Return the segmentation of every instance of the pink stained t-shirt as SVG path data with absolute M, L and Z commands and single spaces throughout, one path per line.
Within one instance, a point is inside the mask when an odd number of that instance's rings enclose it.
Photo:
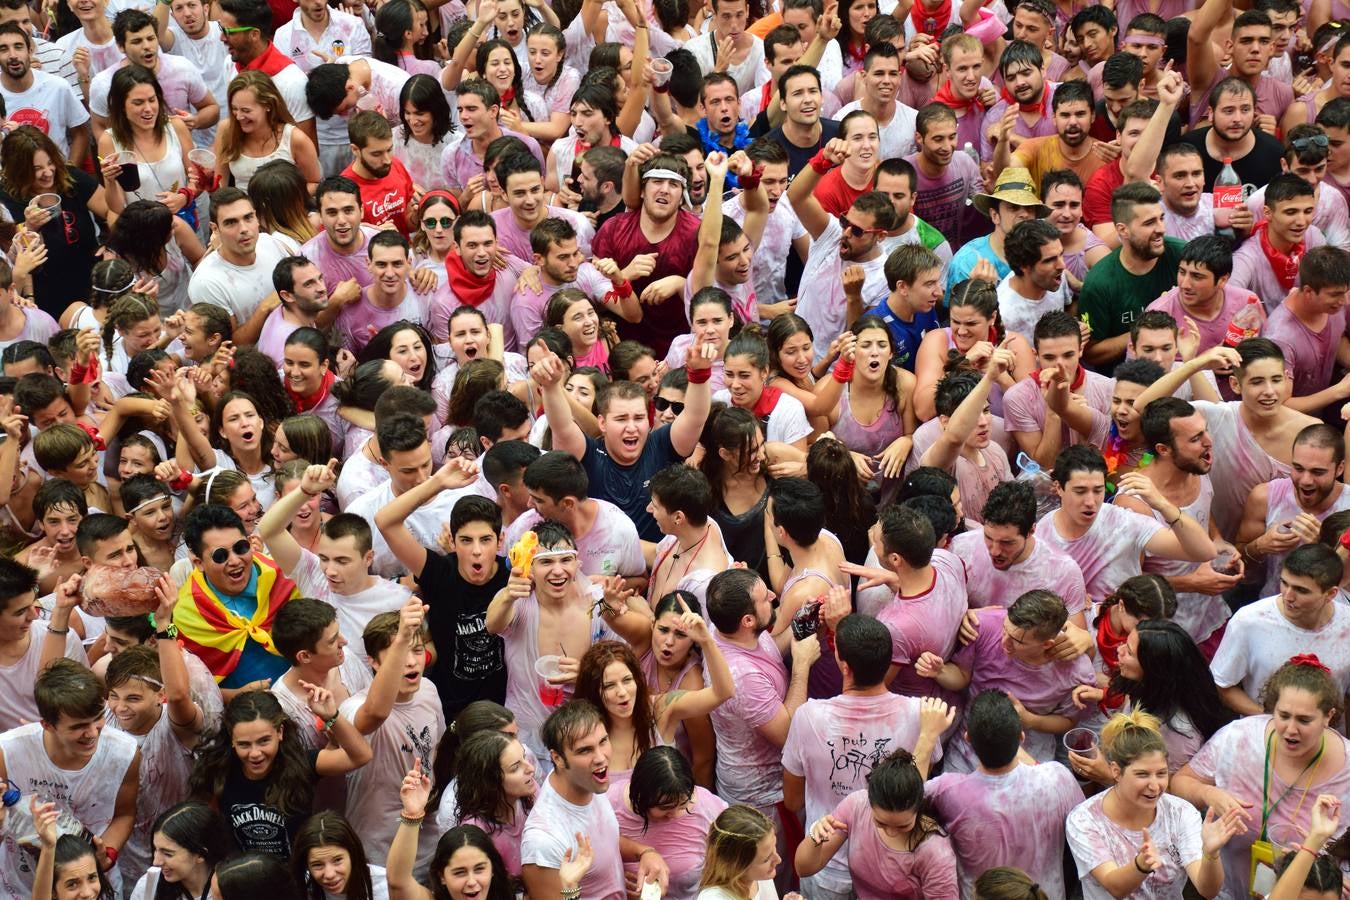
M 1229 608 L 1221 595 L 1212 595 L 1196 592 L 1177 592 L 1177 611 L 1172 619 L 1190 634 L 1197 644 L 1202 643 L 1225 623 L 1231 614 Z M 1180 509 L 1208 531 L 1212 515 L 1213 482 L 1208 475 L 1201 475 L 1196 498 Z M 1190 574 L 1199 568 L 1201 564 L 1159 557 L 1145 553 L 1143 572 L 1171 576 Z M 1162 514 L 1154 510 L 1151 516 L 1162 525 L 1166 525 Z
M 1037 765 L 1020 764 L 1007 773 L 995 775 L 979 771 L 968 773 L 943 773 L 927 783 L 926 794 L 950 836 L 957 859 L 963 897 L 974 897 L 974 880 L 989 868 L 1012 865 L 1023 870 L 1052 897 L 1066 897 L 1062 864 L 1066 817 L 1083 798 L 1083 791 L 1067 768 L 1054 762 Z
M 374 281 L 367 265 L 368 259 L 367 249 L 369 241 L 379 230 L 372 225 L 361 224 L 361 239 L 350 253 L 341 253 L 334 249 L 326 234 L 322 231 L 301 246 L 300 254 L 318 266 L 323 275 L 326 286 L 331 293 L 342 281 L 354 279 L 363 290 Z
M 834 809 L 833 815 L 848 825 L 848 867 L 853 881 L 852 888 L 859 900 L 955 900 L 958 896 L 956 859 L 949 839 L 937 833 L 930 834 L 911 852 L 895 850 L 883 842 L 872 816 L 866 788 L 852 793 Z
M 892 641 L 892 662 L 901 667 L 889 688 L 894 692 L 910 696 L 941 696 L 941 690 L 933 680 L 921 677 L 914 671 L 914 664 L 924 652 L 932 652 L 946 660 L 954 651 L 960 624 L 968 608 L 964 567 L 957 557 L 945 550 L 935 550 L 932 559 L 935 580 L 928 590 L 916 596 L 898 596 L 877 612 L 876 617 L 890 630 Z
M 1307 511 L 1298 503 L 1294 486 L 1291 478 L 1280 478 L 1267 483 L 1267 509 L 1265 524 L 1267 529 L 1291 521 L 1306 512 L 1321 523 L 1333 514 L 1350 508 L 1350 491 L 1344 483 L 1336 482 L 1333 488 L 1334 495 L 1323 510 L 1316 512 Z M 1282 565 L 1287 556 L 1288 552 L 1272 552 L 1266 556 L 1265 561 L 1267 574 L 1261 596 L 1272 596 L 1279 592 L 1279 578 Z
M 1133 900 L 1174 900 L 1181 897 L 1187 881 L 1186 866 L 1202 859 L 1201 816 L 1192 804 L 1165 792 L 1159 798 L 1156 817 L 1147 830 L 1161 860 L 1160 864 L 1129 897 Z M 1108 819 L 1102 808 L 1105 791 L 1084 801 L 1074 808 L 1066 820 L 1066 834 L 1078 871 L 1085 900 L 1107 900 L 1112 897 L 1090 873 L 1100 865 L 1118 866 L 1127 865 L 1137 854 L 1143 840 L 1142 832 L 1125 828 Z M 1248 854 L 1243 850 L 1244 879 L 1242 893 L 1223 895 L 1234 898 L 1246 896 L 1245 874 Z
M 522 260 L 531 260 L 533 253 L 530 240 L 530 231 L 520 227 L 510 207 L 491 212 L 496 228 L 497 245 L 504 250 Z M 591 255 L 591 241 L 594 235 L 594 228 L 584 216 L 572 210 L 560 207 L 547 206 L 547 218 L 562 219 L 571 225 L 577 234 L 578 247 L 584 257 L 589 259 Z
M 517 283 L 514 297 L 510 305 L 510 319 L 519 343 L 527 343 L 542 329 L 547 305 L 553 295 L 564 288 L 576 288 L 595 301 L 603 302 L 606 294 L 612 289 L 611 283 L 600 274 L 588 260 L 580 264 L 575 282 L 555 287 L 544 283 L 541 278 L 539 290 L 530 290 L 521 283 Z
M 1302 628 L 1289 621 L 1280 610 L 1280 597 L 1270 596 L 1242 607 L 1229 621 L 1222 640 L 1211 663 L 1211 671 L 1218 687 L 1240 686 L 1252 700 L 1259 702 L 1262 688 L 1271 675 L 1290 658 L 1298 654 L 1314 654 L 1331 672 L 1332 677 L 1343 692 L 1350 691 L 1350 606 L 1337 602 L 1331 603 L 1332 617 L 1325 625 L 1313 630 Z
M 1300 397 L 1316 394 L 1330 386 L 1336 362 L 1336 351 L 1342 338 L 1350 331 L 1344 309 L 1331 313 L 1320 330 L 1314 331 L 1294 315 L 1287 303 L 1281 303 L 1270 315 L 1261 335 L 1277 343 L 1284 354 L 1287 368 L 1292 372 L 1293 396 Z
M 655 848 L 670 869 L 668 890 L 664 896 L 670 900 L 694 900 L 698 893 L 706 852 L 707 840 L 712 823 L 728 804 L 715 794 L 700 786 L 696 786 L 686 814 L 674 819 L 651 820 L 645 830 L 641 818 L 630 808 L 627 798 L 627 786 L 615 785 L 606 794 L 617 819 L 621 836 Z M 637 865 L 629 862 L 625 867 L 626 872 L 636 873 Z
M 717 779 L 720 795 L 729 802 L 747 804 L 763 810 L 782 800 L 782 771 L 779 747 L 758 733 L 757 729 L 768 724 L 782 709 L 788 686 L 788 673 L 771 635 L 766 631 L 759 635 L 757 648 L 751 650 L 729 642 L 717 631 L 714 638 L 725 657 L 737 688 L 735 696 L 712 712 L 711 717 L 717 740 Z
M 971 530 L 958 535 L 952 541 L 950 549 L 965 564 L 968 596 L 971 608 L 1010 606 L 1021 595 L 1032 589 L 1049 589 L 1063 600 L 1071 616 L 1086 610 L 1086 593 L 1082 573 L 1069 557 L 1037 539 L 1028 558 L 1001 572 L 992 565 L 982 530 Z
M 1256 296 L 1246 289 L 1225 285 L 1223 303 L 1218 314 L 1213 319 L 1199 319 L 1186 310 L 1180 299 L 1178 289 L 1174 288 L 1149 304 L 1147 310 L 1160 310 L 1167 313 L 1181 324 L 1188 315 L 1197 324 L 1200 334 L 1200 342 L 1196 353 L 1200 354 L 1223 344 L 1229 323 L 1239 310 Z
M 527 814 L 520 800 L 515 802 L 514 819 L 509 825 L 501 826 L 472 816 L 461 819 L 459 824 L 473 824 L 483 829 L 488 835 L 501 856 L 506 869 L 513 878 L 519 878 L 521 874 L 521 844 L 527 818 Z M 434 829 L 423 829 L 430 830 L 434 834 Z
M 920 699 L 888 693 L 876 695 L 843 694 L 827 699 L 808 700 L 794 715 L 783 750 L 783 771 L 805 778 L 805 821 L 811 823 L 828 813 L 852 793 L 866 788 L 866 778 L 874 766 L 899 747 L 912 751 L 919 737 Z M 847 892 L 850 881 L 846 844 L 812 880 L 828 891 Z M 941 743 L 935 746 L 934 760 L 942 758 Z
M 1229 283 L 1237 287 L 1248 289 L 1260 297 L 1269 313 L 1273 313 L 1291 291 L 1280 282 L 1262 249 L 1260 240 L 1248 239 L 1233 254 L 1233 268 Z M 1310 226 L 1304 235 L 1304 243 L 1307 250 L 1326 245 L 1326 241 L 1317 226 Z
M 1268 715 L 1257 715 L 1236 720 L 1218 731 L 1189 762 L 1190 769 L 1204 781 L 1212 783 L 1250 805 L 1254 818 L 1246 833 L 1233 836 L 1221 852 L 1225 875 L 1224 896 L 1245 898 L 1250 870 L 1250 847 L 1260 834 L 1266 736 L 1273 719 Z M 1267 830 L 1285 831 L 1291 825 L 1305 834 L 1310 827 L 1313 802 L 1318 794 L 1332 794 L 1345 803 L 1350 801 L 1350 767 L 1320 769 L 1312 777 L 1312 785 L 1304 778 L 1301 786 L 1292 790 L 1271 767 L 1270 793 L 1272 801 L 1289 790 L 1289 795 L 1272 810 L 1267 822 Z M 1350 743 L 1341 735 L 1328 728 L 1324 734 L 1327 742 L 1340 741 L 1350 759 Z M 1306 802 L 1299 803 L 1304 794 L 1304 786 L 1307 790 Z
M 1088 596 L 1098 603 L 1131 576 L 1141 574 L 1140 558 L 1146 544 L 1165 527 L 1152 518 L 1111 504 L 1103 504 L 1086 533 L 1077 539 L 1068 539 L 1059 534 L 1055 524 L 1056 511 L 1048 513 L 1038 521 L 1035 532 L 1039 541 L 1043 541 L 1071 558 L 1081 568 Z
M 520 848 L 520 862 L 554 870 L 560 867 L 564 853 L 576 845 L 575 833 L 588 835 L 594 849 L 594 861 L 580 883 L 582 894 L 588 900 L 623 900 L 625 893 L 622 861 L 620 856 L 618 823 L 611 805 L 603 796 L 592 796 L 586 805 L 579 806 L 565 800 L 555 789 L 551 778 L 546 778 L 526 822 Z
M 1196 400 L 1191 404 L 1204 415 L 1213 444 L 1213 464 L 1209 474 L 1214 488 L 1211 512 L 1221 535 L 1231 541 L 1236 537 L 1246 499 L 1256 485 L 1290 475 L 1289 465 L 1272 457 L 1257 442 L 1242 420 L 1240 400 L 1218 403 Z
M 1007 654 L 1003 648 L 1003 623 L 1009 614 L 1005 608 L 991 607 L 977 611 L 978 636 L 959 650 L 950 660 L 972 675 L 966 694 L 972 698 L 986 690 L 997 689 L 1016 696 L 1026 709 L 1036 714 L 1065 716 L 1077 720 L 1082 714 L 1072 703 L 1071 692 L 1077 685 L 1095 685 L 1095 674 L 1090 657 L 1081 655 L 1069 660 L 1052 660 L 1038 666 L 1022 662 Z M 962 730 L 958 729 L 948 745 L 947 772 L 969 772 L 977 769 L 978 761 Z M 1031 756 L 1042 763 L 1054 760 L 1058 735 L 1025 729 L 1023 746 Z
M 647 572 L 637 531 L 631 520 L 617 507 L 605 500 L 593 499 L 597 507 L 596 517 L 589 532 L 576 538 L 582 573 L 588 576 L 605 575 L 641 576 Z M 529 530 L 541 522 L 542 518 L 535 509 L 528 509 L 505 529 L 503 545 L 510 548 Z
M 967 153 L 959 152 L 953 154 L 950 163 L 937 178 L 926 176 L 918 161 L 918 153 L 906 158 L 915 168 L 917 180 L 914 196 L 913 213 L 955 242 L 961 231 L 961 224 L 966 214 L 967 202 L 972 195 L 982 190 L 982 181 L 978 165 Z
M 1003 412 L 1005 427 L 1008 432 L 1039 432 L 1043 430 L 1047 409 L 1038 384 L 1028 376 L 1004 393 Z M 1114 384 L 1113 379 L 1083 369 L 1084 380 L 1076 392 L 1083 395 L 1087 404 L 1105 416 L 1110 416 L 1110 405 Z M 1072 438 L 1073 433 L 1067 423 L 1062 426 L 1063 447 L 1075 442 Z

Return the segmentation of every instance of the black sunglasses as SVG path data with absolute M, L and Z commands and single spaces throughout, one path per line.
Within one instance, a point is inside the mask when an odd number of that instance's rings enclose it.
M 678 417 L 685 410 L 685 403 L 682 401 L 674 401 L 663 397 L 657 396 L 653 402 L 654 408 L 659 412 L 663 412 L 671 408 Z
M 430 217 L 422 220 L 421 224 L 423 229 L 429 231 L 438 226 L 442 229 L 449 230 L 454 226 L 455 219 L 448 217 L 442 217 L 438 218 Z
M 844 233 L 855 238 L 860 238 L 868 234 L 879 234 L 884 230 L 875 228 L 870 229 L 864 228 L 850 221 L 846 215 L 839 215 L 838 220 Z
M 1326 149 L 1329 145 L 1329 137 L 1325 134 L 1317 134 L 1306 137 L 1291 140 L 1291 145 L 1297 152 L 1304 152 L 1314 147 L 1321 149 Z
M 241 539 L 228 548 L 219 547 L 212 551 L 209 558 L 217 565 L 223 565 L 229 558 L 231 554 L 242 559 L 251 553 L 252 546 L 247 539 Z

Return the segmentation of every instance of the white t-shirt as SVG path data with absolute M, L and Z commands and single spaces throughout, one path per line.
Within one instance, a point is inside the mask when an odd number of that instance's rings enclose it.
M 625 893 L 623 866 L 619 851 L 619 828 L 612 806 L 602 797 L 594 795 L 586 806 L 578 806 L 563 799 L 554 788 L 550 780 L 546 778 L 525 824 L 521 842 L 521 864 L 556 870 L 561 864 L 564 853 L 575 845 L 575 833 L 589 836 L 594 852 L 594 862 L 580 884 L 582 895 L 589 900 L 623 900 Z
M 886 159 L 909 156 L 918 150 L 915 142 L 917 111 L 897 100 L 895 104 L 895 110 L 890 122 L 879 128 L 881 158 Z M 836 121 L 842 121 L 846 115 L 861 108 L 861 100 L 855 100 L 839 109 L 835 116 Z
M 1276 596 L 1262 599 L 1240 609 L 1231 618 L 1211 665 L 1216 684 L 1221 688 L 1239 685 L 1250 698 L 1259 702 L 1261 689 L 1272 674 L 1294 655 L 1312 653 L 1328 668 L 1343 693 L 1350 689 L 1350 607 L 1332 602 L 1332 617 L 1327 624 L 1314 631 L 1301 628 L 1288 621 L 1279 609 L 1280 598 Z
M 1018 293 L 1011 284 L 1011 279 L 1015 276 L 1011 273 L 999 282 L 997 289 L 1000 319 L 1008 332 L 1019 334 L 1029 343 L 1033 343 L 1035 325 L 1046 313 L 1067 308 L 1073 301 L 1066 279 L 1062 275 L 1058 289 L 1047 292 L 1039 301 L 1034 301 Z
M 272 275 L 276 265 L 286 254 L 284 249 L 269 233 L 259 233 L 255 249 L 255 261 L 249 266 L 238 266 L 228 262 L 216 251 L 202 260 L 192 275 L 188 289 L 189 300 L 194 303 L 204 302 L 222 307 L 228 311 L 238 325 L 246 321 L 265 297 L 274 291 Z
M 796 314 L 802 317 L 811 326 L 817 358 L 826 355 L 832 341 L 845 329 L 846 303 L 843 291 L 842 273 L 845 266 L 839 252 L 843 230 L 836 218 L 831 217 L 824 230 L 811 243 L 801 282 L 812 289 L 799 292 Z M 879 254 L 874 260 L 854 263 L 864 269 L 865 277 L 862 294 L 863 308 L 868 309 L 888 293 L 884 275 L 885 257 Z
M 308 79 L 306 73 L 293 64 L 286 67 L 271 78 L 286 104 L 296 124 L 316 118 L 307 101 L 305 91 Z
M 786 393 L 781 393 L 765 424 L 766 441 L 791 444 L 809 435 L 813 430 L 802 403 L 794 397 Z M 728 390 L 719 390 L 713 396 L 713 400 L 731 405 L 731 396 Z
M 163 52 L 184 58 L 193 65 L 214 97 L 221 106 L 222 116 L 228 116 L 228 85 L 237 72 L 223 41 L 218 22 L 209 21 L 206 34 L 196 39 L 188 37 L 171 15 L 167 25 L 174 38 L 173 47 Z M 208 149 L 212 147 L 217 125 L 193 131 L 193 140 L 196 147 Z
M 341 635 L 348 641 L 349 651 L 362 658 L 366 656 L 363 638 L 364 629 L 375 616 L 385 612 L 398 612 L 406 602 L 412 591 L 398 583 L 378 577 L 370 587 L 352 594 L 340 594 L 333 590 L 323 573 L 319 556 L 302 547 L 300 561 L 292 572 L 288 573 L 296 583 L 302 595 L 322 600 L 336 608 Z
M 1056 510 L 1048 513 L 1038 522 L 1035 531 L 1036 539 L 1063 553 L 1075 561 L 1082 571 L 1088 596 L 1093 601 L 1101 601 L 1128 578 L 1141 573 L 1140 557 L 1149 541 L 1159 532 L 1165 530 L 1164 526 L 1151 517 L 1111 504 L 1103 504 L 1086 534 L 1074 539 L 1066 539 L 1058 532 L 1055 521 Z
M 35 126 L 54 141 L 64 154 L 69 154 L 68 131 L 89 122 L 89 116 L 75 90 L 65 81 L 55 75 L 33 69 L 33 84 L 24 92 L 13 92 L 0 85 L 0 95 L 4 100 L 8 122 L 11 127 L 25 124 Z
M 1186 866 L 1202 859 L 1201 816 L 1193 804 L 1165 792 L 1159 798 L 1156 818 L 1147 830 L 1162 862 L 1129 897 L 1141 900 L 1170 900 L 1181 897 L 1187 881 Z M 1128 865 L 1143 844 L 1143 832 L 1129 830 L 1109 820 L 1101 808 L 1105 792 L 1084 801 L 1070 813 L 1066 822 L 1066 834 L 1080 877 L 1085 900 L 1109 900 L 1112 896 L 1089 872 L 1103 864 L 1114 866 Z
M 206 99 L 208 89 L 201 74 L 192 63 L 183 57 L 161 54 L 159 60 L 159 68 L 156 77 L 164 94 L 165 102 L 169 109 L 180 109 L 195 110 Z M 89 91 L 89 110 L 105 119 L 109 116 L 108 99 L 112 78 L 121 66 L 103 70 L 91 79 Z

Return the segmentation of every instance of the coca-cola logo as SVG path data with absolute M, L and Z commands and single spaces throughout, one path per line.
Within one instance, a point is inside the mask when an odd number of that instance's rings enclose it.
M 382 198 L 371 198 L 366 205 L 373 222 L 382 223 L 401 213 L 406 209 L 407 197 L 401 190 L 394 189 L 386 192 Z
M 50 134 L 50 123 L 43 111 L 32 107 L 24 107 L 10 114 L 8 121 L 12 128 L 21 125 L 31 125 L 37 128 L 45 134 Z

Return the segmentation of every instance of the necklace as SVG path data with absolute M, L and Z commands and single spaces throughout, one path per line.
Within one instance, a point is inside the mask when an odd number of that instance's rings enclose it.
M 672 554 L 672 561 L 679 561 L 684 556 L 691 553 L 696 553 L 707 539 L 710 533 L 710 527 L 708 527 L 701 538 L 695 542 L 693 546 L 687 549 L 680 549 Z

